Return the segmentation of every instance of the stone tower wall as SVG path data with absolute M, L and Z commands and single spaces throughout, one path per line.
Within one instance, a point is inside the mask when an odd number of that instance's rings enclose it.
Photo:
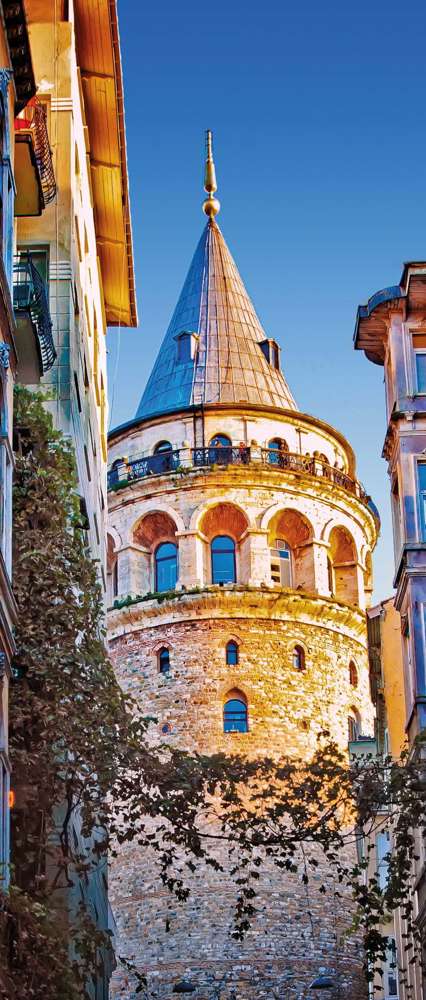
M 142 713 L 155 717 L 150 729 L 150 740 L 204 753 L 286 754 L 310 759 L 319 732 L 326 727 L 343 749 L 348 745 L 348 716 L 356 718 L 363 733 L 372 733 L 374 724 L 369 688 L 365 609 L 371 586 L 368 556 L 376 542 L 376 523 L 365 501 L 325 478 L 258 466 L 254 464 L 145 476 L 110 495 L 111 563 L 118 564 L 116 605 L 109 613 L 110 648 L 119 681 L 136 699 Z M 308 997 L 308 985 L 321 966 L 336 968 L 347 1000 L 359 1000 L 365 996 L 358 942 L 342 940 L 350 918 L 350 901 L 338 901 L 333 884 L 323 866 L 306 889 L 299 878 L 266 868 L 260 881 L 259 912 L 243 944 L 231 938 L 236 889 L 228 879 L 201 868 L 195 873 L 189 902 L 181 907 L 161 886 L 153 860 L 133 845 L 126 845 L 111 869 L 111 898 L 121 937 L 120 954 L 132 956 L 147 973 L 151 997 L 171 998 L 173 985 L 184 977 L 197 984 L 196 998 L 250 1000 L 260 997 Z M 230 533 L 237 546 L 237 584 L 227 586 L 211 585 L 209 545 L 216 533 Z M 179 549 L 179 576 L 175 593 L 153 597 L 153 554 L 159 541 L 173 538 Z M 271 548 L 277 535 L 287 538 L 293 551 L 293 589 L 285 589 L 271 578 Z M 223 733 L 223 706 L 229 691 L 241 690 L 248 704 L 249 732 Z M 239 664 L 227 665 L 225 651 L 229 639 L 238 642 Z M 171 668 L 167 676 L 159 674 L 159 649 L 168 648 Z M 112 995 L 131 998 L 132 992 L 119 975 Z M 296 644 L 304 650 L 304 670 L 297 670 L 292 659 Z M 324 875 L 330 890 L 325 898 L 317 890 Z M 157 440 L 170 437 L 169 427 L 157 427 Z M 327 560 L 333 564 L 333 585 L 340 597 L 331 591 Z M 356 670 L 356 685 L 348 672 L 351 660 Z

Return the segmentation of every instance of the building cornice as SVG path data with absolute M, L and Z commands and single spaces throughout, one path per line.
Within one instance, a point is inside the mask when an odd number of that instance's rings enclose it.
M 274 588 L 234 585 L 221 587 L 210 586 L 193 592 L 177 591 L 170 595 L 166 594 L 154 599 L 132 598 L 127 606 L 110 609 L 108 613 L 108 633 L 110 642 L 125 634 L 151 627 L 161 627 L 170 622 L 182 622 L 218 619 L 246 618 L 273 621 L 297 621 L 342 634 L 366 647 L 366 614 L 356 606 L 343 604 L 315 594 Z

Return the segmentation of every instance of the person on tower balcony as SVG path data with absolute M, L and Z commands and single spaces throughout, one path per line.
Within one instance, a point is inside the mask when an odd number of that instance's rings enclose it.
M 289 465 L 288 456 L 288 446 L 286 442 L 281 438 L 280 442 L 278 454 L 278 463 L 280 468 L 285 468 Z
M 238 448 L 239 456 L 239 461 L 243 464 L 248 464 L 249 458 L 249 450 L 244 441 L 240 441 Z

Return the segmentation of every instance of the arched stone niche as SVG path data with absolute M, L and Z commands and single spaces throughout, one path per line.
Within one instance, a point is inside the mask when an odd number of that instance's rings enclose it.
M 329 538 L 329 556 L 331 567 L 331 580 L 333 587 L 333 596 L 339 601 L 350 604 L 359 604 L 358 565 L 358 559 L 356 547 L 353 537 L 345 527 L 332 527 Z
M 271 553 L 280 551 L 279 546 L 282 540 L 288 545 L 290 560 L 290 585 L 295 589 L 307 590 L 312 592 L 316 590 L 315 565 L 313 542 L 313 528 L 307 517 L 296 510 L 289 508 L 276 513 L 268 525 L 268 542 Z

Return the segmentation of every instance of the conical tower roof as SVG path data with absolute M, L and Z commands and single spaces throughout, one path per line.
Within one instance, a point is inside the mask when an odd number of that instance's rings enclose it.
M 269 362 L 267 338 L 243 283 L 235 263 L 214 217 L 220 205 L 212 196 L 216 188 L 214 182 L 205 186 L 210 195 L 203 208 L 210 217 L 199 242 L 178 302 L 136 414 L 138 419 L 195 405 L 218 403 L 244 403 L 298 409 L 282 372 Z M 179 334 L 192 334 L 186 355 L 178 348 Z

